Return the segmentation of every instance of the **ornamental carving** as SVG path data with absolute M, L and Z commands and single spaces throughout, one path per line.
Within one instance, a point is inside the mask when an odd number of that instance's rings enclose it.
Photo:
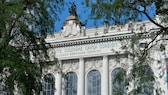
M 65 60 L 61 63 L 63 63 L 63 72 L 76 71 L 79 67 L 79 60 L 77 59 L 73 59 L 71 60 Z
M 85 66 L 86 72 L 89 68 L 90 70 L 92 66 L 93 68 L 93 62 L 94 64 L 93 59 L 94 58 L 86 58 L 85 61 Z
M 108 69 L 111 69 L 117 66 L 116 62 L 113 56 L 110 56 L 109 59 L 109 64 L 110 68 Z
M 67 72 L 69 69 L 71 65 L 69 64 L 69 60 L 65 60 L 63 61 L 62 62 L 62 68 L 63 72 Z
M 61 36 L 64 37 L 72 37 L 79 36 L 81 33 L 80 29 L 80 25 L 79 25 L 74 21 L 73 20 L 71 24 L 71 21 L 69 21 L 67 22 L 66 23 L 64 27 L 63 25 L 63 29 L 61 31 Z M 68 24 L 68 22 L 69 22 L 69 23 Z
M 96 69 L 97 68 L 102 67 L 102 63 L 103 65 L 102 60 L 103 60 L 102 57 L 96 57 L 94 61 Z
M 102 57 L 96 57 L 94 58 L 86 58 L 85 61 L 86 71 L 90 70 L 91 69 L 97 69 L 102 67 Z
M 128 58 L 124 57 L 124 55 L 121 55 L 117 57 L 115 56 L 110 56 L 109 59 L 109 63 L 110 69 L 116 68 L 117 67 L 121 67 L 127 69 L 129 64 L 128 63 Z
M 73 70 L 77 70 L 79 67 L 79 60 L 75 59 L 76 60 L 71 60 L 71 65 Z

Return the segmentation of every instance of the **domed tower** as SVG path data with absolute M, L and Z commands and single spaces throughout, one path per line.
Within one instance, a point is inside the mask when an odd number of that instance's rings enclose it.
M 64 21 L 63 29 L 61 31 L 61 36 L 64 37 L 73 37 L 82 36 L 84 33 L 81 32 L 85 32 L 80 29 L 83 27 L 83 26 L 81 22 L 79 21 L 76 11 L 76 5 L 73 3 L 71 7 L 70 9 L 69 7 L 69 10 L 70 16 L 67 17 L 65 23 Z

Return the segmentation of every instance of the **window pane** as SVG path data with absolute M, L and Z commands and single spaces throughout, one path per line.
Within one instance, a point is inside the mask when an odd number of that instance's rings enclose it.
M 168 60 L 167 58 L 166 62 L 167 74 L 167 87 L 168 85 Z
M 94 70 L 93 70 L 89 72 L 87 78 L 88 91 L 88 95 L 101 95 L 101 76 L 99 72 L 100 71 Z
M 66 81 L 67 79 L 66 84 L 66 95 L 77 95 L 77 77 L 76 73 L 72 72 L 68 72 L 70 73 L 67 73 L 67 76 Z
M 112 79 L 112 95 L 126 95 L 125 79 L 125 74 L 126 76 L 125 70 L 121 68 L 118 68 L 114 69 L 114 70 L 111 75 Z
M 153 72 L 149 65 L 144 65 L 143 67 L 142 65 L 143 76 L 141 76 L 141 80 L 142 80 L 144 81 L 139 81 L 141 85 L 138 87 L 142 88 L 141 91 L 142 95 L 154 95 L 153 92 L 154 88 L 153 90 L 154 86 L 153 88 L 153 78 L 154 80 L 153 76 Z
M 48 74 L 44 76 L 44 82 L 43 87 L 44 85 L 43 90 L 43 95 L 54 95 L 54 88 L 55 80 L 53 75 L 52 74 Z

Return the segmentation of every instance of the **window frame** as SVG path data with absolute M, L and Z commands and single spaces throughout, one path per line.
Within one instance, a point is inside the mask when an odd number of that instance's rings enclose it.
M 55 93 L 55 78 L 53 74 L 49 73 L 50 74 L 46 74 L 43 79 L 43 95 L 54 95 Z
M 77 95 L 77 91 L 78 79 L 77 74 L 74 72 L 68 72 L 66 75 L 66 95 Z M 74 87 L 67 87 L 70 85 L 68 84 L 69 82 L 71 86 L 72 85 Z M 70 91 L 74 88 L 75 92 L 74 91 Z M 69 80 L 70 77 L 70 82 Z M 71 80 L 72 77 L 72 82 Z M 70 75 L 70 76 L 69 77 L 69 75 Z
M 87 75 L 87 95 L 101 95 L 101 72 L 100 74 L 99 70 L 94 69 L 94 70 L 89 71 Z
M 125 77 L 124 77 L 124 79 L 122 79 L 124 81 L 124 83 L 119 84 L 122 85 L 123 87 L 121 87 L 124 91 L 122 91 L 120 94 L 122 93 L 122 95 L 127 95 L 127 92 L 126 92 L 126 86 L 123 86 L 123 85 L 125 85 L 125 81 L 126 81 L 126 71 L 122 67 L 118 67 L 112 70 L 111 74 L 110 74 L 110 77 L 111 77 L 111 87 L 110 88 L 111 88 L 111 95 L 118 95 L 118 94 L 116 94 L 113 92 L 114 84 L 113 83 L 114 80 L 113 81 L 114 77 L 117 73 L 121 72 L 121 74 L 124 74 Z M 122 90 L 119 87 L 120 91 Z M 122 75 L 118 75 L 118 77 Z M 121 71 L 122 71 L 122 72 Z M 117 84 L 118 84 L 118 83 Z M 123 93 L 122 93 L 123 92 Z

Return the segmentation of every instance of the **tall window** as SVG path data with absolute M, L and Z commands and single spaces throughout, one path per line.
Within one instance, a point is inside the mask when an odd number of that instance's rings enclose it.
M 44 76 L 44 80 L 43 91 L 43 95 L 54 95 L 54 88 L 55 84 L 54 86 L 55 82 L 55 79 L 53 75 L 52 74 L 48 74 Z
M 112 79 L 111 77 L 112 81 L 112 95 L 126 95 L 125 79 L 126 73 L 124 69 L 120 68 L 117 68 L 113 70 L 111 74 Z
M 66 86 L 66 95 L 77 95 L 77 77 L 76 73 L 72 72 L 68 72 L 70 73 L 67 73 L 67 77 Z
M 154 81 L 154 74 L 150 66 L 149 65 L 146 65 L 142 66 L 142 70 L 141 71 L 143 72 L 139 74 L 143 74 L 141 76 L 141 78 L 139 78 L 139 83 L 140 81 L 138 88 L 142 91 L 138 91 L 142 94 L 140 95 L 155 95 L 153 94 L 154 86 L 153 88 L 154 83 L 153 85 Z M 158 94 L 156 91 L 157 95 L 158 95 Z
M 138 65 L 137 67 L 133 68 L 132 72 L 133 72 L 132 76 L 134 80 L 134 86 L 135 86 L 132 92 L 133 95 L 154 95 L 154 81 L 155 77 L 154 79 L 154 74 L 149 64 L 145 64 L 147 65 Z M 156 90 L 156 95 L 159 95 L 158 90 L 159 92 L 161 91 L 156 89 L 155 92 Z
M 166 74 L 167 84 L 168 86 L 168 59 L 166 59 Z
M 99 71 L 97 70 L 93 70 L 89 72 L 87 78 L 87 86 L 88 86 L 87 88 L 88 92 L 87 90 L 88 94 L 89 95 L 101 95 L 101 76 Z

